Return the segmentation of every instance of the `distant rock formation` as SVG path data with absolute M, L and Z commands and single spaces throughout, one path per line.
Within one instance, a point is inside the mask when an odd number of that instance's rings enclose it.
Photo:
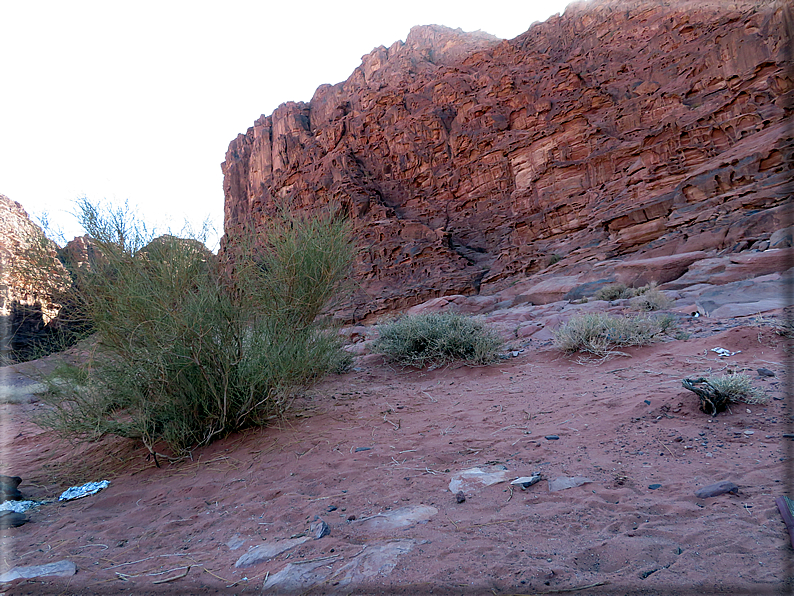
M 58 257 L 58 248 L 29 217 L 20 204 L 0 194 L 0 352 L 7 357 L 12 354 L 23 358 L 34 354 L 35 346 L 51 335 L 57 325 L 56 320 L 61 310 L 63 293 L 71 283 L 68 273 Z
M 567 10 L 510 41 L 438 26 L 413 27 L 405 42 L 374 49 L 344 83 L 320 86 L 309 103 L 285 103 L 230 143 L 223 166 L 225 202 L 224 252 L 280 205 L 309 212 L 336 201 L 352 215 L 361 248 L 356 268 L 359 289 L 341 316 L 352 321 L 445 295 L 492 294 L 557 262 L 555 271 L 616 259 L 756 248 L 785 225 L 784 208 L 791 191 L 793 141 L 791 115 L 794 86 L 788 26 L 794 21 L 791 3 L 768 0 L 593 0 L 570 5 Z

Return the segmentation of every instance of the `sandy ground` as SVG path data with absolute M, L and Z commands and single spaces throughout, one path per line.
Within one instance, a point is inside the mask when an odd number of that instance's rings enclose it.
M 116 439 L 74 447 L 31 423 L 40 403 L 3 404 L 2 473 L 22 476 L 21 490 L 32 499 L 54 499 L 68 486 L 108 478 L 111 486 L 96 495 L 65 503 L 51 502 L 30 511 L 30 523 L 0 532 L 3 552 L 0 573 L 18 565 L 38 565 L 68 559 L 79 567 L 74 577 L 19 580 L 5 586 L 4 594 L 279 594 L 524 594 L 547 593 L 608 594 L 776 594 L 792 590 L 792 547 L 774 498 L 793 493 L 791 483 L 791 402 L 787 396 L 785 340 L 774 332 L 774 313 L 763 318 L 683 318 L 679 328 L 691 332 L 690 340 L 668 340 L 599 362 L 583 362 L 555 351 L 548 340 L 525 339 L 518 355 L 484 368 L 456 364 L 432 370 L 400 369 L 377 355 L 360 356 L 353 371 L 330 377 L 296 400 L 289 416 L 276 426 L 235 435 L 194 453 L 191 459 L 157 467 L 136 444 Z M 746 373 L 770 396 L 767 405 L 738 405 L 712 419 L 699 411 L 697 397 L 680 385 L 684 377 L 729 370 Z M 487 486 L 474 477 L 462 482 L 463 503 L 449 485 L 463 471 L 478 467 L 506 479 Z M 739 493 L 698 499 L 695 490 L 726 479 L 739 485 Z M 562 477 L 585 477 L 589 483 L 550 492 L 550 481 Z M 510 485 L 510 480 L 538 472 L 544 479 L 524 490 Z M 326 523 L 331 533 L 315 540 L 319 520 Z M 710 350 L 716 346 L 740 353 L 722 358 Z M 774 378 L 758 375 L 759 366 L 775 372 Z

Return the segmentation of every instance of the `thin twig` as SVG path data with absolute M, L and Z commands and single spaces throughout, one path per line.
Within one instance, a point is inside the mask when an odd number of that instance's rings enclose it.
M 154 584 L 161 584 L 166 583 L 180 579 L 184 577 L 190 572 L 191 566 L 187 566 L 183 574 L 164 579 L 151 582 Z

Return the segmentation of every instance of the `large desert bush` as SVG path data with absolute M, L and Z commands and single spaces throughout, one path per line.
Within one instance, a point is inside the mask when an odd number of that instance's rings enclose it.
M 640 315 L 634 316 L 612 316 L 602 313 L 588 313 L 574 316 L 555 331 L 555 347 L 567 353 L 582 352 L 602 357 L 616 352 L 616 348 L 623 347 L 647 345 L 655 341 L 672 326 L 673 317 L 665 316 Z
M 257 233 L 258 243 L 238 248 L 231 259 L 220 261 L 197 240 L 166 236 L 155 239 L 134 219 L 129 219 L 124 213 L 81 203 L 81 222 L 101 251 L 102 259 L 77 272 L 78 306 L 96 331 L 98 340 L 96 352 L 78 366 L 63 366 L 57 373 L 48 401 L 52 407 L 41 423 L 80 438 L 93 438 L 109 433 L 140 439 L 153 454 L 164 445 L 177 455 L 244 427 L 262 424 L 281 413 L 294 389 L 337 367 L 344 359 L 337 336 L 320 323 L 320 314 L 347 278 L 353 254 L 348 222 L 332 213 L 310 218 L 282 214 Z
M 488 328 L 481 320 L 456 313 L 426 313 L 406 316 L 379 326 L 379 337 L 374 346 L 375 351 L 382 353 L 402 364 L 419 367 L 429 364 L 440 364 L 458 359 L 478 364 L 486 364 L 495 360 L 503 342 L 496 332 Z

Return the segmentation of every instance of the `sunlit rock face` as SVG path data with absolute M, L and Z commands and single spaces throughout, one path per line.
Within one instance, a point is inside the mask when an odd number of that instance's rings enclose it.
M 0 352 L 27 353 L 33 343 L 52 329 L 61 310 L 60 298 L 71 282 L 68 273 L 58 258 L 57 245 L 46 237 L 40 227 L 33 222 L 20 204 L 0 194 Z
M 784 203 L 790 192 L 792 155 L 791 112 L 794 85 L 785 22 L 794 22 L 789 2 L 704 0 L 674 2 L 595 0 L 570 5 L 563 16 L 554 16 L 511 41 L 437 26 L 413 27 L 405 42 L 374 49 L 344 83 L 320 86 L 309 103 L 285 103 L 230 143 L 224 163 L 225 223 L 224 251 L 281 205 L 308 212 L 339 203 L 352 216 L 361 250 L 356 265 L 357 291 L 341 312 L 342 318 L 361 319 L 444 295 L 490 295 L 539 272 L 553 261 L 559 274 L 607 260 L 747 249 L 784 226 Z

